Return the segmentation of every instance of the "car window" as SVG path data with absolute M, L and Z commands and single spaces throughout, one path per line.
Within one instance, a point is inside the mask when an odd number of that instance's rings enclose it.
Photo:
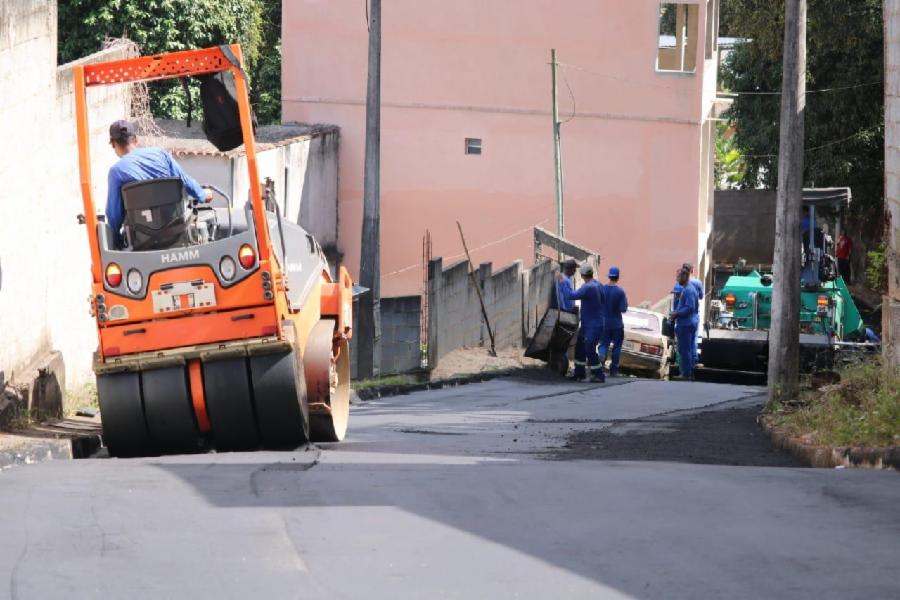
M 661 325 L 658 316 L 652 314 L 636 312 L 630 310 L 623 315 L 623 321 L 624 325 L 627 330 L 636 331 L 649 334 L 659 334 L 661 331 Z

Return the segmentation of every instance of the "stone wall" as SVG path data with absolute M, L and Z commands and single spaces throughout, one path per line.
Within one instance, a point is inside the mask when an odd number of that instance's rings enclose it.
M 97 339 L 86 301 L 90 293 L 90 265 L 86 233 L 75 217 L 83 211 L 80 193 L 72 91 L 72 65 L 57 66 L 56 0 L 5 0 L 0 3 L 0 126 L 8 151 L 0 162 L 0 181 L 4 181 L 0 205 L 0 370 L 9 380 L 25 370 L 34 357 L 55 348 L 62 352 L 66 366 L 66 383 L 73 388 L 91 379 L 90 363 Z M 93 154 L 93 178 L 95 201 L 101 211 L 106 202 L 106 171 L 116 157 L 107 147 L 109 121 L 128 116 L 128 87 L 90 89 L 88 96 Z M 122 49 L 111 49 L 93 55 L 84 61 L 110 60 L 124 56 Z

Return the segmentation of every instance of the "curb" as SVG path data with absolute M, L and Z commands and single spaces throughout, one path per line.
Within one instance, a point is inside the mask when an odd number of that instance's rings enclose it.
M 57 439 L 22 437 L 16 440 L 15 445 L 0 449 L 0 471 L 16 466 L 33 464 L 53 460 L 70 460 L 88 457 L 101 448 L 101 437 L 97 434 L 66 439 Z M 13 435 L 9 437 L 19 437 Z
M 503 377 L 514 375 L 529 370 L 520 368 L 510 368 L 485 372 L 426 382 L 370 387 L 355 391 L 357 397 L 362 401 L 407 394 L 422 391 L 442 389 L 475 383 L 480 383 Z
M 778 429 L 773 425 L 770 417 L 762 416 L 759 420 L 759 424 L 770 437 L 775 446 L 790 453 L 797 458 L 815 468 L 834 468 L 838 467 L 851 468 L 891 469 L 900 471 L 900 447 L 886 448 L 817 446 L 809 444 Z

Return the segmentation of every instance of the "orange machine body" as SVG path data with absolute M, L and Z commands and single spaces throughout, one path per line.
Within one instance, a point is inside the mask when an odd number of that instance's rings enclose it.
M 291 321 L 301 351 L 316 322 L 324 318 L 335 319 L 335 345 L 351 336 L 352 283 L 345 269 L 341 268 L 336 282 L 324 268 L 311 284 L 302 304 L 292 306 L 287 296 L 287 279 L 273 247 L 257 169 L 256 149 L 247 96 L 247 85 L 241 69 L 231 63 L 219 47 L 78 66 L 74 68 L 75 105 L 79 154 L 80 179 L 92 264 L 93 293 L 91 303 L 98 330 L 99 346 L 95 368 L 125 356 L 244 340 L 286 340 L 285 325 Z M 239 282 L 227 287 L 220 284 L 211 265 L 174 266 L 157 270 L 147 275 L 146 296 L 138 298 L 111 290 L 105 275 L 91 182 L 88 112 L 86 102 L 86 87 L 200 75 L 229 70 L 234 74 L 249 177 L 253 229 L 255 233 L 258 268 Z M 191 282 L 200 281 L 212 286 L 215 300 L 212 304 L 192 301 L 191 294 L 174 295 L 164 314 L 154 304 L 154 297 L 174 282 Z M 240 46 L 231 45 L 232 53 L 241 61 Z M 110 320 L 110 312 L 115 306 L 115 314 L 126 316 Z

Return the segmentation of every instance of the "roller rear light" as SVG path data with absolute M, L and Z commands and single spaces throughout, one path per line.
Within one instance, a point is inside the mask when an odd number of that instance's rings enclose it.
M 256 256 L 255 251 L 249 244 L 245 244 L 240 247 L 238 254 L 238 259 L 241 265 L 245 269 L 251 269 L 256 263 Z
M 122 269 L 115 263 L 111 263 L 106 267 L 105 276 L 106 281 L 109 286 L 114 288 L 119 286 L 122 282 Z
M 725 304 L 728 309 L 733 309 L 735 305 L 736 301 L 736 297 L 734 293 L 727 293 L 724 298 Z

